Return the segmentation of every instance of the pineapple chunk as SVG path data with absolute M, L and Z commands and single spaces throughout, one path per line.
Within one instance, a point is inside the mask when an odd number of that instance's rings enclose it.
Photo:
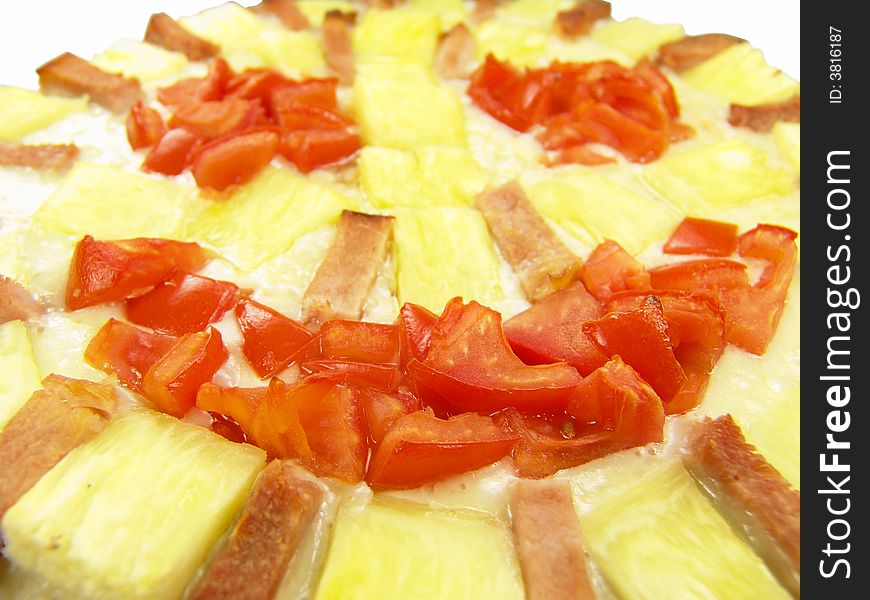
M 438 41 L 440 20 L 436 13 L 416 10 L 412 8 L 399 8 L 390 10 L 375 10 L 367 12 L 353 30 L 353 49 L 356 56 L 363 59 L 373 56 L 387 56 L 405 60 L 417 61 L 423 65 L 431 66 Z
M 737 138 L 732 138 L 705 146 L 697 147 L 679 154 L 671 155 L 643 168 L 643 179 L 669 202 L 686 214 L 707 214 L 711 212 L 745 204 L 764 197 L 790 193 L 794 185 L 792 176 L 783 170 L 770 166 L 764 152 Z
M 112 166 L 78 162 L 67 175 L 56 190 L 34 214 L 33 223 L 37 226 L 80 237 L 88 233 L 98 239 L 115 239 L 139 237 L 176 237 L 180 232 L 185 220 L 201 208 L 193 189 L 162 178 L 154 178 L 136 174 Z
M 502 61 L 507 61 L 516 66 L 536 66 L 545 54 L 551 34 L 549 27 L 538 27 L 521 22 L 516 22 L 497 20 L 488 20 L 480 25 L 477 31 L 477 50 L 478 58 L 482 60 L 488 54 L 492 54 Z
M 431 510 L 421 505 L 390 503 L 382 501 L 363 507 L 343 507 L 337 516 L 329 554 L 315 598 L 319 600 L 376 598 L 387 600 L 414 598 L 418 600 L 468 598 L 522 599 L 524 595 L 519 567 L 508 527 L 491 517 L 468 511 Z
M 397 256 L 397 295 L 400 303 L 411 302 L 421 305 L 439 314 L 451 298 L 461 295 L 466 301 L 475 300 L 486 305 L 504 298 L 500 283 L 499 262 L 483 216 L 474 209 L 462 207 L 439 208 L 397 209 L 393 232 Z
M 800 489 L 800 394 L 799 385 L 793 385 L 776 399 L 771 406 L 761 413 L 746 430 L 747 441 L 755 446 L 758 450 L 795 488 Z
M 732 103 L 747 105 L 754 105 L 785 100 L 800 92 L 799 84 L 782 72 L 767 64 L 761 51 L 745 43 L 733 46 L 681 74 L 684 79 L 692 85 L 707 92 L 717 95 Z
M 88 106 L 87 97 L 69 98 L 46 96 L 39 92 L 25 89 L 7 86 L 0 86 L 0 140 L 11 141 L 16 141 L 33 132 L 44 128 L 74 113 L 86 110 Z
M 368 59 L 357 66 L 357 75 L 353 89 L 353 103 L 356 117 L 360 124 L 363 138 L 366 144 L 395 147 L 410 150 L 419 146 L 434 145 L 463 146 L 467 144 L 463 109 L 459 99 L 453 91 L 438 84 L 430 70 L 418 63 L 407 62 L 386 58 Z
M 184 54 L 167 50 L 149 43 L 128 39 L 121 39 L 91 60 L 92 64 L 108 72 L 118 72 L 127 77 L 136 78 L 143 82 L 149 82 L 161 80 L 177 75 L 187 67 L 188 61 Z
M 258 67 L 269 67 L 281 69 L 291 75 L 318 73 L 325 71 L 325 63 L 321 46 L 317 37 L 310 31 L 287 31 L 280 24 L 261 19 L 252 12 L 232 2 L 178 20 L 182 25 L 193 33 L 221 47 L 223 55 L 235 70 Z
M 624 21 L 610 23 L 594 29 L 590 35 L 596 41 L 615 48 L 636 61 L 650 54 L 663 44 L 684 37 L 685 33 L 683 27 L 677 24 L 656 24 L 640 18 L 631 18 Z
M 264 452 L 251 446 L 232 443 L 203 428 L 184 423 L 168 416 L 140 409 L 115 418 L 99 435 L 71 452 L 8 511 L 2 522 L 7 545 L 4 552 L 18 565 L 77 596 L 126 599 L 161 599 L 180 598 L 185 588 L 238 511 L 265 460 Z
M 534 206 L 545 216 L 551 219 L 575 238 L 591 247 L 607 239 L 617 241 L 630 253 L 635 254 L 654 242 L 662 241 L 680 218 L 670 207 L 624 187 L 583 167 L 576 167 L 565 170 L 545 181 L 529 186 L 527 192 Z
M 779 148 L 782 153 L 796 169 L 800 174 L 800 123 L 795 123 L 779 122 L 774 125 L 773 132 L 776 141 Z
M 32 393 L 41 387 L 41 378 L 33 354 L 29 338 L 24 323 L 20 321 L 11 321 L 0 325 L 0 369 L 5 374 L 0 380 L 0 431 L 28 399 Z
M 18 238 L 18 232 L 14 229 L 0 229 L 0 274 L 18 280 L 21 274 L 21 263 Z
M 610 490 L 581 520 L 586 538 L 599 567 L 620 598 L 698 598 L 739 599 L 752 597 L 763 598 L 789 598 L 788 593 L 780 587 L 761 561 L 718 513 L 679 462 L 671 461 L 646 472 L 628 484 Z
M 356 12 L 357 8 L 354 3 L 347 0 L 296 0 L 296 5 L 308 20 L 311 25 L 316 27 L 322 24 L 326 13 L 336 10 L 346 13 Z
M 416 10 L 437 16 L 440 21 L 440 31 L 447 31 L 457 24 L 468 20 L 468 12 L 462 0 L 412 0 L 411 5 Z
M 558 12 L 571 9 L 576 4 L 576 0 L 514 0 L 502 4 L 498 10 L 498 20 L 519 22 L 543 28 L 550 28 Z
M 466 148 L 429 146 L 410 151 L 368 145 L 362 150 L 358 162 L 361 183 L 367 197 L 374 206 L 383 207 L 468 206 L 487 184 L 487 176 Z
M 355 202 L 327 186 L 285 169 L 267 168 L 253 180 L 236 191 L 230 198 L 210 205 L 191 224 L 186 237 L 213 245 L 226 258 L 243 270 L 251 270 L 288 250 L 301 235 L 337 222 L 342 209 L 355 209 Z

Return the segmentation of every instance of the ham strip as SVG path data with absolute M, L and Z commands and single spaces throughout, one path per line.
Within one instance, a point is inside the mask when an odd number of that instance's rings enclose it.
M 519 184 L 514 181 L 497 188 L 486 191 L 477 198 L 476 205 L 486 220 L 490 231 L 501 252 L 517 274 L 524 291 L 531 302 L 537 302 L 549 294 L 568 285 L 580 268 L 582 262 L 557 237 L 530 202 Z
M 731 104 L 728 120 L 732 126 L 745 128 L 764 133 L 771 131 L 775 124 L 780 121 L 800 123 L 800 96 L 795 96 L 784 101 L 753 106 L 747 106 L 735 104 Z
M 611 3 L 601 0 L 585 0 L 569 10 L 559 12 L 556 17 L 556 29 L 561 36 L 570 39 L 586 36 L 597 21 L 610 18 L 611 14 Z
M 310 528 L 324 500 L 324 491 L 317 483 L 294 474 L 296 468 L 291 461 L 274 460 L 270 463 L 259 476 L 227 543 L 212 562 L 190 596 L 190 600 L 269 600 L 273 597 L 298 546 Z
M 447 79 L 466 77 L 469 73 L 476 55 L 476 46 L 474 36 L 465 24 L 459 23 L 441 37 L 434 60 L 434 70 L 440 76 Z
M 15 320 L 27 321 L 36 318 L 45 312 L 45 308 L 20 284 L 5 276 L 0 275 L 0 324 Z
M 46 473 L 74 448 L 90 439 L 102 430 L 117 407 L 113 386 L 68 378 L 57 375 L 51 375 L 42 382 L 44 389 L 36 391 L 0 433 L 0 517 Z
M 350 28 L 356 15 L 347 15 L 335 9 L 326 13 L 324 18 L 323 29 L 325 57 L 328 66 L 337 77 L 341 85 L 348 85 L 353 82 L 355 74 Z
M 0 165 L 29 167 L 40 170 L 63 172 L 69 169 L 75 161 L 79 153 L 78 147 L 73 144 L 48 144 L 30 145 L 7 142 L 0 140 Z
M 713 33 L 686 37 L 664 44 L 659 47 L 656 61 L 658 65 L 667 67 L 676 72 L 682 72 L 708 59 L 732 46 L 743 42 L 744 40 L 730 35 Z
M 475 23 L 480 23 L 494 17 L 498 8 L 499 0 L 476 0 L 474 6 L 472 13 L 472 21 Z
M 741 431 L 730 415 L 725 415 L 713 420 L 707 419 L 692 426 L 688 434 L 688 452 L 683 459 L 686 468 L 717 505 L 720 511 L 736 530 L 742 533 L 779 581 L 797 598 L 800 594 L 800 492 L 792 488 L 777 470 L 751 445 L 746 442 Z
M 298 31 L 305 30 L 310 28 L 310 24 L 304 13 L 299 9 L 294 0 L 262 0 L 260 4 L 252 8 L 257 12 L 272 14 L 277 17 L 285 27 L 291 30 Z
M 79 96 L 88 95 L 90 99 L 116 113 L 124 113 L 138 100 L 144 97 L 138 80 L 126 78 L 120 75 L 106 72 L 96 67 L 87 61 L 71 53 L 64 53 L 39 67 L 37 71 L 41 88 L 45 92 L 51 94 Z
M 591 600 L 596 597 L 588 571 L 579 522 L 575 511 L 569 482 L 562 480 L 546 480 L 536 481 L 527 480 L 517 482 L 511 489 L 510 508 L 512 525 L 528 600 Z
M 192 61 L 204 60 L 216 56 L 220 51 L 219 46 L 197 36 L 188 30 L 168 15 L 164 13 L 154 13 L 149 20 L 144 37 L 145 41 L 168 50 L 183 53 Z
M 304 323 L 317 325 L 331 319 L 360 319 L 366 297 L 386 254 L 394 217 L 371 215 L 344 210 L 341 217 L 337 235 L 324 260 L 304 295 L 302 302 L 302 315 Z

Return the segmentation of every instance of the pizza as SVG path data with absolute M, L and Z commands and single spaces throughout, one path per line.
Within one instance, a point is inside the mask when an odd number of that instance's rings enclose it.
M 153 14 L 141 40 L 121 40 L 90 59 L 66 52 L 38 67 L 40 91 L 0 86 L 0 413 L 0 596 L 12 598 L 693 598 L 800 597 L 799 360 L 800 84 L 774 68 L 747 41 L 724 34 L 687 35 L 682 26 L 612 18 L 610 4 L 599 0 L 428 1 L 265 0 L 249 9 L 230 2 L 188 17 Z

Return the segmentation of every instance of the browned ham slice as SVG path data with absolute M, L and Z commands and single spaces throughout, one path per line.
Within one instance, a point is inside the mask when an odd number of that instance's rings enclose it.
M 327 65 L 337 77 L 342 85 L 348 85 L 353 82 L 355 74 L 350 28 L 353 22 L 354 15 L 345 14 L 340 11 L 330 11 L 324 16 L 323 30 L 325 57 Z
M 309 28 L 310 24 L 304 13 L 299 9 L 294 0 L 262 0 L 260 4 L 256 5 L 253 9 L 258 12 L 262 12 L 271 14 L 277 17 L 283 24 L 287 28 L 296 31 L 304 30 Z
M 611 3 L 601 0 L 585 0 L 569 10 L 559 12 L 556 17 L 556 27 L 559 34 L 564 37 L 571 39 L 587 35 L 595 23 L 599 20 L 611 18 Z
M 385 258 L 394 217 L 371 215 L 343 210 L 336 238 L 303 297 L 302 304 L 302 315 L 304 323 L 315 325 L 334 319 L 360 319 L 366 297 L 374 282 L 379 268 Z
M 45 93 L 72 96 L 87 95 L 93 101 L 117 113 L 124 113 L 138 100 L 144 97 L 138 80 L 126 78 L 118 74 L 105 72 L 83 59 L 71 53 L 65 53 L 37 68 L 40 86 Z
M 575 511 L 569 482 L 562 480 L 520 480 L 512 487 L 510 501 L 511 521 L 527 596 L 529 600 L 591 600 L 596 597 L 588 571 L 579 522 Z
M 7 277 L 0 274 L 0 324 L 15 320 L 27 321 L 35 318 L 44 313 L 45 309 L 22 285 Z
M 486 220 L 493 238 L 507 261 L 517 274 L 527 298 L 532 302 L 537 302 L 547 295 L 566 286 L 571 282 L 581 265 L 580 259 L 572 253 L 560 240 L 529 201 L 520 185 L 514 181 L 485 192 L 477 198 L 476 205 Z
M 759 132 L 769 132 L 777 122 L 782 121 L 800 123 L 800 96 L 794 96 L 784 101 L 751 106 L 747 106 L 736 104 L 731 104 L 728 121 L 732 126 L 746 128 Z
M 59 171 L 66 171 L 72 166 L 79 153 L 78 147 L 73 144 L 43 144 L 33 145 L 8 142 L 0 140 L 0 165 L 30 167 L 38 170 Z
M 661 45 L 658 50 L 657 63 L 678 72 L 684 71 L 695 65 L 708 59 L 734 45 L 741 43 L 742 39 L 725 34 L 712 33 L 693 36 L 689 36 Z
M 460 78 L 468 75 L 476 54 L 476 46 L 474 36 L 465 24 L 459 23 L 441 37 L 436 53 L 434 63 L 434 71 L 443 78 Z
M 324 500 L 324 491 L 318 484 L 296 474 L 296 467 L 289 461 L 274 460 L 270 463 L 259 476 L 238 520 L 227 542 L 211 563 L 189 597 L 192 600 L 269 600 L 273 597 L 298 546 L 310 528 Z
M 798 598 L 800 594 L 800 492 L 794 489 L 771 464 L 745 440 L 741 430 L 729 414 L 713 420 L 707 419 L 692 426 L 688 434 L 687 452 L 683 460 L 687 469 L 709 495 L 725 518 L 743 535 L 784 587 Z
M 183 53 L 191 60 L 196 61 L 207 59 L 216 56 L 220 51 L 219 46 L 197 36 L 185 28 L 166 13 L 154 13 L 149 20 L 144 37 L 145 41 L 172 51 Z
M 479 23 L 488 20 L 494 16 L 498 7 L 499 0 L 476 0 L 474 6 L 472 13 L 472 22 Z

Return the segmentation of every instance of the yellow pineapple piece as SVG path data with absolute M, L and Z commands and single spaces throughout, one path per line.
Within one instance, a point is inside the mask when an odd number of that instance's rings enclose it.
M 232 2 L 178 20 L 182 25 L 193 33 L 221 47 L 222 54 L 235 70 L 257 67 L 269 67 L 281 69 L 292 75 L 318 73 L 326 68 L 319 39 L 311 31 L 290 31 L 283 28 L 279 23 L 260 18 L 252 12 Z
M 356 56 L 362 58 L 374 56 L 387 56 L 405 60 L 417 61 L 429 67 L 432 63 L 440 29 L 440 19 L 436 13 L 428 11 L 421 11 L 408 7 L 403 7 L 389 10 L 374 10 L 367 12 L 353 29 L 353 49 Z
M 230 526 L 266 458 L 262 451 L 251 446 L 232 443 L 207 430 L 155 412 L 140 409 L 114 418 L 101 433 L 66 456 L 6 513 L 2 523 L 6 541 L 5 554 L 20 567 L 65 590 L 69 596 L 128 600 L 181 598 L 185 588 L 224 531 Z
M 175 237 L 181 232 L 184 221 L 202 207 L 202 201 L 196 199 L 195 189 L 166 179 L 131 173 L 115 166 L 78 162 L 66 176 L 57 189 L 34 214 L 33 223 L 37 226 L 80 237 L 88 233 L 98 239 L 115 239 L 139 237 Z
M 679 220 L 679 215 L 664 203 L 652 199 L 631 190 L 586 168 L 574 167 L 562 171 L 539 183 L 528 186 L 527 193 L 536 208 L 578 240 L 591 247 L 607 239 L 616 241 L 632 254 L 639 252 L 650 244 L 663 240 Z
M 707 214 L 711 212 L 741 205 L 765 197 L 790 193 L 794 187 L 793 177 L 783 170 L 769 166 L 765 152 L 737 138 L 731 138 L 711 144 L 694 148 L 678 154 L 670 155 L 643 168 L 643 179 L 669 202 L 686 214 Z
M 0 325 L 0 367 L 4 374 L 0 379 L 0 431 L 28 399 L 32 393 L 41 387 L 41 378 L 33 354 L 26 328 L 22 321 L 11 321 Z
M 677 24 L 656 24 L 640 18 L 631 18 L 624 21 L 609 23 L 596 28 L 590 34 L 593 40 L 615 48 L 636 61 L 650 54 L 663 44 L 680 38 L 685 35 L 683 27 Z
M 483 216 L 473 208 L 457 207 L 439 207 L 441 208 L 395 209 L 396 220 L 393 231 L 397 258 L 397 295 L 400 303 L 413 302 L 440 314 L 448 300 L 458 295 L 467 301 L 476 300 L 486 306 L 505 297 L 500 286 L 499 262 Z
M 11 141 L 16 141 L 33 132 L 44 128 L 74 113 L 86 110 L 88 105 L 87 97 L 70 98 L 47 96 L 39 92 L 10 86 L 0 86 L 0 140 Z
M 358 162 L 361 184 L 370 202 L 379 207 L 403 206 L 412 207 L 441 206 L 469 206 L 487 184 L 487 177 L 467 148 L 435 146 L 422 147 L 412 151 L 373 146 L 368 146 L 362 149 Z
M 411 0 L 410 5 L 416 10 L 437 16 L 440 21 L 440 27 L 441 31 L 447 31 L 458 23 L 467 21 L 468 17 L 468 12 L 462 0 Z
M 343 507 L 338 514 L 324 571 L 315 596 L 316 600 L 379 598 L 385 600 L 412 598 L 419 600 L 477 598 L 524 599 L 522 582 L 510 532 L 506 525 L 487 515 L 465 511 L 431 510 L 421 505 L 381 502 L 362 507 Z
M 490 53 L 500 60 L 506 61 L 516 66 L 537 66 L 545 54 L 547 49 L 549 40 L 552 33 L 549 27 L 542 27 L 531 25 L 521 21 L 517 22 L 490 19 L 484 22 L 476 30 L 478 58 L 482 60 Z
M 581 519 L 584 533 L 594 558 L 618 596 L 628 598 L 715 598 L 719 599 L 768 598 L 790 598 L 789 594 L 779 585 L 761 561 L 716 510 L 678 461 L 672 460 L 644 473 L 623 485 L 611 487 Z
M 306 17 L 311 25 L 316 27 L 322 24 L 326 13 L 335 10 L 347 13 L 355 12 L 359 9 L 354 3 L 347 0 L 297 0 L 296 5 L 299 9 Z
M 353 104 L 355 115 L 360 124 L 363 139 L 367 145 L 387 146 L 411 150 L 419 146 L 434 145 L 462 146 L 467 144 L 463 108 L 458 97 L 450 88 L 439 85 L 430 69 L 418 63 L 381 57 L 369 59 L 357 65 L 357 74 L 353 89 Z
M 208 243 L 213 246 L 226 258 L 243 270 L 250 270 L 288 250 L 300 236 L 325 226 L 336 223 L 342 209 L 355 209 L 355 203 L 332 188 L 286 169 L 267 168 L 227 199 L 211 203 L 190 225 L 187 235 L 189 239 Z
M 184 54 L 167 50 L 149 43 L 130 39 L 123 39 L 116 42 L 104 51 L 93 58 L 90 62 L 104 71 L 120 73 L 127 77 L 137 78 L 142 82 L 149 82 L 161 80 L 177 75 L 187 67 L 188 61 Z
M 761 51 L 744 43 L 735 45 L 682 73 L 681 77 L 694 86 L 705 91 L 721 97 L 729 102 L 746 105 L 754 105 L 785 100 L 800 92 L 800 87 L 798 83 L 777 69 L 767 64 Z
M 576 4 L 576 0 L 513 0 L 499 4 L 497 14 L 498 20 L 520 22 L 539 27 L 548 28 L 552 25 L 557 13 L 571 8 Z
M 780 150 L 783 154 L 796 169 L 800 174 L 800 123 L 779 122 L 774 125 L 773 132 L 775 139 Z
M 755 446 L 758 450 L 795 488 L 800 489 L 800 394 L 799 385 L 794 385 L 784 392 L 745 429 L 747 441 Z

